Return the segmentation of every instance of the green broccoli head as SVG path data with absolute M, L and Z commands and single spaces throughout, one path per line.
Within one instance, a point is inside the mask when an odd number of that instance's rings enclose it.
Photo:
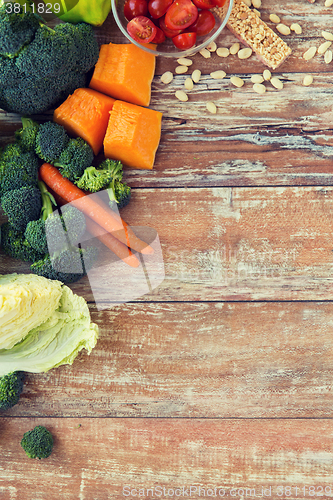
M 32 13 L 30 12 L 24 12 L 21 6 L 20 11 L 15 14 L 13 4 L 5 3 L 0 7 L 0 54 L 9 58 L 12 58 L 16 56 L 24 46 L 28 45 L 33 39 L 37 30 L 40 25 L 40 18 Z
M 24 383 L 25 373 L 21 371 L 17 371 L 6 375 L 0 378 L 0 410 L 6 410 L 12 407 L 18 403 L 20 396 L 22 392 Z
M 21 147 L 23 151 L 35 152 L 35 148 L 36 138 L 39 128 L 39 124 L 30 118 L 28 117 L 21 117 L 22 124 L 23 126 L 19 129 L 15 131 L 15 138 L 17 143 Z
M 67 205 L 61 208 L 61 214 L 58 210 L 49 215 L 45 222 L 46 237 L 49 244 L 48 246 L 52 253 L 60 251 L 72 245 L 75 245 L 81 242 L 83 236 L 86 230 L 86 222 L 84 214 L 77 208 L 71 205 Z
M 6 222 L 1 225 L 1 248 L 4 253 L 12 257 L 23 261 L 30 262 L 34 262 L 40 260 L 45 255 L 32 247 L 25 237 L 24 232 L 19 231 L 12 227 L 10 223 Z
M 107 158 L 107 159 L 100 163 L 98 167 L 99 170 L 106 170 L 110 172 L 113 180 L 117 180 L 121 181 L 123 177 L 123 166 L 121 162 L 119 161 Z
M 61 154 L 66 147 L 70 139 L 65 129 L 60 125 L 51 121 L 49 121 L 40 125 L 36 138 L 36 146 L 35 151 L 38 156 L 43 160 L 50 163 L 54 164 Z
M 81 279 L 93 266 L 98 256 L 98 249 L 95 247 L 87 247 L 86 249 L 72 248 L 67 249 L 52 257 L 48 254 L 38 261 L 33 263 L 30 268 L 33 273 L 46 278 L 60 281 L 66 284 L 75 282 Z
M 83 174 L 75 183 L 79 188 L 85 191 L 97 192 L 108 187 L 108 186 L 112 180 L 112 173 L 108 170 L 101 170 L 91 166 L 86 168 Z
M 31 221 L 27 224 L 24 234 L 24 237 L 33 249 L 45 255 L 48 251 L 48 247 L 45 228 L 45 222 L 42 218 L 37 220 Z
M 0 86 L 8 86 L 17 85 L 17 84 L 21 77 L 20 72 L 15 63 L 15 58 L 11 58 L 5 57 L 0 55 Z
M 99 56 L 99 46 L 95 37 L 92 26 L 86 23 L 82 22 L 77 24 L 63 23 L 56 25 L 54 29 L 57 33 L 61 33 L 64 36 L 70 36 L 74 43 L 78 57 L 77 58 L 76 66 L 79 71 L 86 73 L 96 64 Z
M 116 180 L 114 184 L 114 189 L 113 194 L 115 199 L 114 200 L 110 199 L 110 206 L 114 208 L 114 202 L 116 202 L 118 208 L 120 209 L 124 207 L 130 202 L 131 196 L 131 188 L 126 183 L 122 182 Z
M 63 150 L 58 159 L 53 165 L 60 169 L 62 175 L 73 182 L 79 179 L 82 175 L 85 169 L 90 166 L 94 158 L 94 154 L 92 149 L 86 141 L 80 137 L 75 138 L 71 138 L 66 146 Z
M 4 212 L 7 216 L 10 223 L 14 228 L 20 231 L 24 231 L 28 223 L 33 220 L 37 220 L 39 218 L 42 206 L 41 194 L 39 189 L 34 187 L 29 186 L 25 186 L 18 189 L 14 189 L 5 193 L 4 194 L 1 199 L 1 206 Z
M 54 443 L 53 441 L 53 437 L 50 431 L 43 426 L 39 425 L 30 431 L 24 433 L 23 437 L 21 441 L 21 445 L 24 450 L 26 454 L 29 458 L 36 458 L 40 459 L 47 458 L 52 452 L 53 447 Z
M 14 189 L 18 189 L 25 186 L 37 187 L 38 171 L 39 166 L 38 159 L 34 153 L 29 151 L 23 151 L 19 144 L 14 143 L 6 146 L 0 159 L 0 192 L 1 196 L 5 193 Z

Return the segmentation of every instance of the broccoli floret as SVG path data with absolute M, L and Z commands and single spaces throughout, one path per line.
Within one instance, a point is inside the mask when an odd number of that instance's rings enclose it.
M 37 186 L 38 170 L 39 166 L 38 159 L 33 152 L 25 152 L 17 143 L 7 144 L 0 159 L 0 192 L 1 196 L 5 193 L 14 189 L 18 189 L 24 186 Z
M 86 141 L 80 137 L 70 139 L 67 145 L 63 150 L 58 159 L 53 165 L 60 169 L 62 175 L 73 182 L 79 179 L 82 175 L 85 169 L 90 166 L 94 158 L 94 154 L 92 149 Z
M 96 247 L 88 247 L 85 249 L 72 248 L 63 251 L 51 258 L 49 253 L 40 260 L 31 264 L 31 271 L 40 276 L 46 277 L 46 278 L 60 281 L 64 283 L 72 283 L 81 279 L 93 266 L 98 256 L 98 251 Z
M 98 169 L 93 166 L 89 166 L 91 167 L 86 168 L 82 176 L 74 183 L 81 189 L 87 191 L 93 192 L 97 192 L 108 187 L 112 180 L 112 174 L 110 170 L 102 170 Z
M 44 254 L 37 251 L 32 247 L 26 239 L 23 232 L 19 231 L 12 227 L 10 223 L 6 222 L 1 225 L 1 248 L 4 253 L 14 258 L 27 262 L 33 262 L 38 261 L 43 258 Z
M 21 441 L 21 445 L 24 450 L 26 454 L 29 458 L 36 458 L 40 459 L 47 458 L 52 452 L 53 447 L 54 443 L 53 441 L 53 437 L 50 431 L 43 426 L 39 425 L 30 431 L 24 433 L 23 437 Z
M 23 127 L 15 131 L 15 135 L 16 141 L 22 149 L 24 151 L 34 152 L 35 150 L 36 137 L 39 129 L 39 124 L 30 118 L 28 117 L 21 117 Z
M 41 214 L 39 219 L 31 221 L 27 224 L 24 235 L 30 245 L 36 250 L 44 254 L 48 252 L 48 246 L 46 234 L 45 222 L 49 216 L 53 213 L 53 206 L 57 206 L 53 196 L 51 194 L 47 189 L 45 183 L 41 181 L 38 181 L 38 186 L 40 190 L 41 194 L 42 202 Z
M 4 376 L 0 377 L 0 410 L 6 410 L 12 407 L 18 403 L 20 396 L 22 392 L 24 383 L 25 373 L 21 371 L 16 371 L 11 373 Z
M 55 26 L 54 30 L 59 33 L 68 35 L 73 39 L 78 56 L 76 66 L 79 71 L 86 73 L 94 66 L 99 56 L 99 46 L 95 37 L 92 26 L 86 23 L 82 22 L 76 24 L 66 23 L 62 23 Z
M 6 111 L 29 115 L 38 114 L 54 108 L 62 102 L 77 88 L 86 86 L 88 73 L 94 66 L 98 60 L 99 52 L 96 48 L 97 44 L 93 30 L 90 25 L 63 23 L 53 29 L 45 25 L 42 18 L 32 12 L 13 14 L 9 16 L 5 12 L 6 8 L 4 3 L 0 17 L 0 106 Z M 1 53 L 1 40 L 4 49 Z M 19 30 L 25 27 L 21 34 Z M 31 21 L 33 26 L 30 30 Z M 16 33 L 13 37 L 12 31 Z
M 69 137 L 66 131 L 62 126 L 50 121 L 40 124 L 39 130 L 36 137 L 36 146 L 35 151 L 38 156 L 45 161 L 54 164 L 61 154 L 66 147 L 69 141 Z
M 114 209 L 115 205 L 118 209 L 125 207 L 130 201 L 131 197 L 131 188 L 126 183 L 116 180 L 113 185 L 113 190 L 109 189 L 110 207 Z
M 9 191 L 4 194 L 1 199 L 1 207 L 7 216 L 10 223 L 14 228 L 20 231 L 24 231 L 28 223 L 32 220 L 37 220 L 40 215 L 42 204 L 40 189 L 29 186 L 25 186 L 20 188 Z
M 50 215 L 48 217 L 45 222 L 45 226 L 47 238 L 50 243 L 49 247 L 52 247 L 52 252 L 61 250 L 71 245 L 75 245 L 80 242 L 86 230 L 86 223 L 84 214 L 77 208 L 71 205 L 66 205 L 61 210 L 61 214 L 54 212 Z
M 77 57 L 75 45 L 72 37 L 65 33 L 60 33 L 45 25 L 41 25 L 36 32 L 34 38 L 19 54 L 16 60 L 16 64 L 19 70 L 27 75 L 32 75 L 38 77 L 54 76 L 68 71 L 68 67 L 73 68 L 75 65 Z
M 33 39 L 37 30 L 40 25 L 40 18 L 32 13 L 30 12 L 24 12 L 22 8 L 21 8 L 19 13 L 14 13 L 12 4 L 4 3 L 0 8 L 0 54 L 7 57 L 12 58 L 16 56 L 24 46 L 30 43 Z

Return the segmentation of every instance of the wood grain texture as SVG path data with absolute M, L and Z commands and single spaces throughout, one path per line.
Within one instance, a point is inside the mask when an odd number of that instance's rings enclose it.
M 89 357 L 82 353 L 72 366 L 63 366 L 46 374 L 28 375 L 20 403 L 7 412 L 8 416 L 33 417 L 113 417 L 272 418 L 331 418 L 333 402 L 332 387 L 333 363 L 333 303 L 216 303 L 158 304 L 127 304 L 108 311 L 98 312 L 92 307 L 92 320 L 100 326 L 100 337 L 97 345 Z
M 268 421 L 252 420 L 238 421 L 178 419 L 36 419 L 4 419 L 1 423 L 1 436 L 0 495 L 5 500 L 48 500 L 55 497 L 64 500 L 100 500 L 130 498 L 181 498 L 186 496 L 183 492 L 192 487 L 191 498 L 197 499 L 209 496 L 231 499 L 264 497 L 290 499 L 314 497 L 330 498 L 333 487 L 332 459 L 333 443 L 333 424 L 331 420 L 312 421 L 306 420 Z M 46 459 L 38 461 L 27 458 L 19 445 L 22 434 L 38 424 L 47 426 L 56 437 L 53 455 Z M 206 494 L 211 488 L 214 493 Z M 302 487 L 306 493 L 302 497 Z

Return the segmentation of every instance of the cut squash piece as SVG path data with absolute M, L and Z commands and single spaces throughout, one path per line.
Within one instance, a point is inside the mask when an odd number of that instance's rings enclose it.
M 146 52 L 133 44 L 116 44 L 110 43 L 101 46 L 99 56 L 89 87 L 115 98 L 135 104 L 143 106 L 149 106 L 151 95 L 151 85 L 155 72 L 156 56 Z M 155 49 L 155 45 L 150 44 L 149 47 Z
M 53 120 L 64 127 L 70 135 L 82 137 L 91 147 L 96 155 L 99 153 L 103 145 L 103 141 L 108 124 L 109 114 L 116 100 L 90 88 L 77 88 L 54 112 Z
M 122 161 L 126 165 L 133 168 L 146 169 L 152 169 L 154 164 L 156 151 L 160 142 L 162 113 L 148 108 L 146 108 L 122 101 L 117 100 L 112 108 L 106 133 L 104 140 L 104 153 L 107 158 L 111 158 Z

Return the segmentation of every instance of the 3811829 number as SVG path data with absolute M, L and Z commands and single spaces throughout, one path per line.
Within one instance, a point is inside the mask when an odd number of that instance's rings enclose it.
M 59 14 L 61 9 L 60 3 L 53 3 L 55 4 L 47 3 L 45 4 L 41 2 L 37 4 L 31 3 L 32 4 L 27 3 L 21 4 L 13 2 L 6 2 L 6 13 L 9 14 L 15 13 L 17 14 L 21 12 L 22 8 L 25 14 L 28 11 L 39 14 Z

